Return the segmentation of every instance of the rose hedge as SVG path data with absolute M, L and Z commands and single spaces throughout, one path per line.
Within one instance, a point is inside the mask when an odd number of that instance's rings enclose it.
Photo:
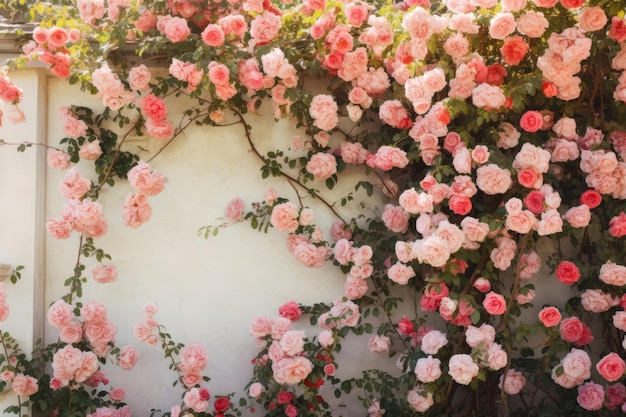
M 307 268 L 333 263 L 346 275 L 344 293 L 331 303 L 282 305 L 278 317 L 256 316 L 249 329 L 259 349 L 246 398 L 236 408 L 228 396 L 211 400 L 203 384 L 208 352 L 198 343 L 177 344 L 154 318 L 155 306 L 145 306 L 145 319 L 134 329 L 138 340 L 161 345 L 184 391 L 181 402 L 165 415 L 233 415 L 254 404 L 267 415 L 340 415 L 343 411 L 319 392 L 359 399 L 370 416 L 431 415 L 619 415 L 625 409 L 624 354 L 626 262 L 623 239 L 626 234 L 626 22 L 622 3 L 609 0 L 471 0 L 376 2 L 307 0 L 303 2 L 233 1 L 76 0 L 52 4 L 37 2 L 29 15 L 40 24 L 0 77 L 0 94 L 9 122 L 22 122 L 21 92 L 10 80 L 7 72 L 37 60 L 49 65 L 51 72 L 103 100 L 103 114 L 76 105 L 60 111 L 66 137 L 47 154 L 50 167 L 67 170 L 59 190 L 68 200 L 60 215 L 47 221 L 48 232 L 59 240 L 79 236 L 79 253 L 74 274 L 66 281 L 67 293 L 49 309 L 48 322 L 61 330 L 58 342 L 41 348 L 29 359 L 8 353 L 17 347 L 5 338 L 3 385 L 11 382 L 21 404 L 11 410 L 21 414 L 23 405 L 64 415 L 129 415 L 120 392 L 103 390 L 98 360 L 131 368 L 137 357 L 133 348 L 114 345 L 115 328 L 101 303 L 82 303 L 82 282 L 116 280 L 115 266 L 95 242 L 107 229 L 99 194 L 124 179 L 134 188 L 121 209 L 125 224 L 135 229 L 151 218 L 150 197 L 164 191 L 165 176 L 122 146 L 129 135 L 146 135 L 164 144 L 153 159 L 192 124 L 219 126 L 234 120 L 262 165 L 261 177 L 279 177 L 292 184 L 297 196 L 292 201 L 268 189 L 250 211 L 238 197 L 227 205 L 223 223 L 200 229 L 206 237 L 235 222 L 248 221 L 254 229 L 285 233 L 288 251 Z M 301 131 L 286 148 L 262 154 L 255 145 L 246 116 L 255 113 L 263 101 L 270 101 L 275 119 L 290 118 Z M 338 379 L 342 341 L 368 333 L 370 350 L 398 360 L 396 372 L 368 369 L 358 378 Z M 578 294 L 563 305 L 533 305 L 534 294 L 559 285 L 576 288 Z M 314 196 L 337 220 L 329 232 L 317 226 L 313 209 L 304 205 L 302 196 Z M 352 181 L 354 191 L 332 204 L 325 195 L 340 182 Z M 168 115 L 168 97 L 184 97 L 187 109 L 178 121 Z M 99 180 L 88 181 L 73 165 L 80 160 L 92 161 Z M 307 335 L 294 324 L 305 314 L 320 331 Z M 82 260 L 90 256 L 102 263 L 87 276 Z M 357 203 L 372 198 L 379 209 L 363 213 Z M 533 280 L 544 263 L 550 267 L 550 276 Z M 167 69 L 165 76 L 147 63 Z

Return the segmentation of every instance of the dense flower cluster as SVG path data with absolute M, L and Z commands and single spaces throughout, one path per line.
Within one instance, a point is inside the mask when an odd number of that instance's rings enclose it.
M 439 415 L 477 406 L 463 386 L 479 391 L 483 413 L 510 415 L 508 396 L 520 395 L 519 414 L 537 412 L 533 401 L 573 413 L 626 410 L 623 376 L 626 322 L 626 267 L 623 255 L 626 232 L 626 26 L 624 5 L 610 0 L 408 0 L 403 2 L 313 1 L 274 3 L 255 0 L 205 3 L 193 1 L 143 2 L 80 0 L 63 11 L 36 9 L 49 22 L 36 29 L 17 66 L 38 58 L 60 77 L 79 83 L 97 97 L 123 128 L 169 143 L 193 123 L 219 125 L 228 113 L 241 122 L 245 138 L 262 163 L 262 175 L 280 177 L 314 197 L 337 218 L 329 234 L 316 224 L 315 208 L 280 197 L 271 189 L 246 212 L 246 202 L 236 197 L 226 207 L 223 226 L 247 219 L 255 229 L 269 226 L 286 235 L 286 246 L 299 264 L 314 268 L 333 263 L 346 275 L 344 293 L 331 303 L 282 306 L 279 318 L 256 317 L 249 328 L 260 350 L 248 394 L 271 415 L 333 415 L 332 407 L 318 391 L 326 379 L 339 387 L 337 398 L 356 390 L 371 416 L 417 412 Z M 125 224 L 135 229 L 152 217 L 148 198 L 164 190 L 165 178 L 139 157 L 122 152 L 122 142 L 85 108 L 64 108 L 61 112 L 64 133 L 63 148 L 48 151 L 49 166 L 68 171 L 58 189 L 68 201 L 61 216 L 48 220 L 47 229 L 54 238 L 68 239 L 74 231 L 89 239 L 104 235 L 108 227 L 98 197 L 104 186 L 126 178 L 133 189 L 122 209 Z M 82 382 L 97 370 L 91 357 L 106 355 L 116 333 L 97 304 L 86 304 L 75 318 L 70 303 L 77 290 L 72 286 L 67 304 L 55 303 L 49 315 L 66 345 L 55 352 L 53 367 L 60 386 Z M 365 371 L 362 378 L 338 379 L 340 342 L 352 334 L 370 333 L 369 351 L 399 357 L 397 373 Z M 170 414 L 209 415 L 209 393 L 200 385 L 208 354 L 199 343 L 182 347 L 176 369 L 186 388 L 182 404 Z M 246 117 L 270 100 L 274 118 L 293 117 L 302 134 L 291 138 L 288 157 L 282 150 L 261 155 L 253 143 Z M 140 57 L 146 52 L 164 61 L 168 76 L 157 78 L 143 62 L 119 64 L 112 50 L 131 41 Z M 571 288 L 576 295 L 565 305 L 532 305 L 546 284 Z M 343 172 L 361 173 L 352 193 L 341 200 L 346 212 L 325 200 L 323 189 L 355 178 Z M 19 123 L 21 91 L 1 72 L 0 99 L 13 107 L 8 119 Z M 134 335 L 152 345 L 164 337 L 149 308 Z M 102 254 L 90 246 L 82 251 L 96 255 L 101 264 L 91 273 L 98 283 L 116 279 L 115 267 L 102 264 Z M 167 98 L 173 90 L 189 102 L 181 120 L 173 122 Z M 322 331 L 311 340 L 291 325 L 305 312 Z M 73 164 L 81 160 L 94 162 L 98 180 L 86 180 Z M 370 198 L 375 209 L 368 211 L 348 203 Z M 232 407 L 222 398 L 215 400 L 215 416 Z M 72 346 L 82 340 L 90 345 L 89 353 Z M 551 270 L 539 281 L 543 263 Z

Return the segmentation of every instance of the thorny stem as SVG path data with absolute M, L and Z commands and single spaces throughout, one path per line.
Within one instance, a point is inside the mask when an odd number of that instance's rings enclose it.
M 165 352 L 166 357 L 170 359 L 172 365 L 172 369 L 176 372 L 180 381 L 183 382 L 183 376 L 177 365 L 173 355 L 172 350 L 168 348 L 168 343 L 167 345 L 168 338 L 164 332 L 165 328 L 161 325 L 158 325 L 159 333 L 159 337 L 161 338 Z
M 82 249 L 84 237 L 85 235 L 81 233 L 80 237 L 78 253 L 76 262 L 74 270 L 74 275 L 72 279 L 72 283 L 70 287 L 70 291 L 68 300 L 68 304 L 72 303 L 73 294 L 77 287 L 76 280 L 80 280 L 80 273 L 78 272 L 78 268 L 80 265 L 80 261 L 82 254 Z
M 250 131 L 249 126 L 241 113 L 235 109 L 232 109 L 233 113 L 239 118 L 243 127 L 246 138 L 253 152 L 259 159 L 265 163 L 266 161 L 263 155 L 262 156 L 255 146 L 252 140 Z M 300 182 L 295 178 L 289 174 L 281 170 L 280 169 L 280 174 L 287 179 L 295 190 L 295 185 L 297 185 L 305 190 L 311 194 L 311 189 L 307 187 Z M 323 198 L 316 194 L 315 193 L 315 198 L 319 199 L 333 214 L 335 216 L 344 223 L 347 224 L 347 223 L 338 212 L 334 209 L 333 205 L 329 203 Z
M 183 126 L 182 118 L 177 130 L 173 136 L 173 137 L 168 140 L 154 155 L 150 157 L 147 161 L 149 164 L 153 160 L 168 146 L 182 133 L 184 132 L 186 128 L 190 126 L 195 120 L 202 116 L 208 115 L 208 113 L 198 113 L 195 117 L 191 117 Z
M 109 178 L 114 165 L 121 151 L 121 147 L 132 131 L 134 131 L 140 122 L 139 119 L 131 128 L 127 130 L 122 139 L 116 146 L 115 153 L 113 157 L 101 182 L 98 184 L 97 189 L 99 192 Z
M 45 144 L 36 142 L 31 142 L 27 141 L 21 142 L 7 142 L 3 140 L 5 139 L 0 139 L 0 146 L 6 145 L 7 146 L 22 146 L 20 145 L 29 146 L 38 146 L 43 147 L 47 149 L 60 150 L 59 148 Z
M 375 280 L 373 278 L 372 282 L 376 290 L 377 299 L 391 327 L 398 337 L 398 338 L 402 343 L 407 353 L 411 351 L 410 347 L 405 341 L 402 337 L 402 335 L 398 332 L 397 327 L 394 323 L 391 317 L 391 314 L 387 313 L 382 300 L 380 293 L 380 287 L 377 285 Z

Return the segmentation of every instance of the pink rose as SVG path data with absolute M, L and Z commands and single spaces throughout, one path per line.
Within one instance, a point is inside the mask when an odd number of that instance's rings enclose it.
M 582 205 L 570 208 L 563 217 L 573 227 L 577 228 L 586 227 L 589 223 L 591 219 L 591 214 L 588 206 L 582 203 Z
M 245 202 L 239 198 L 233 198 L 228 204 L 225 209 L 224 218 L 232 222 L 236 222 L 240 221 L 243 215 L 243 211 L 245 206 Z
M 133 67 L 129 72 L 128 80 L 130 88 L 137 91 L 147 91 L 149 88 L 149 83 L 151 80 L 151 74 L 147 67 L 143 64 Z
M 79 174 L 77 168 L 73 167 L 66 174 L 59 184 L 59 190 L 63 196 L 69 199 L 78 199 L 84 196 L 91 188 L 91 182 Z
M 306 170 L 310 173 L 316 178 L 322 180 L 328 179 L 337 172 L 337 162 L 335 157 L 331 154 L 320 152 L 313 155 L 306 165 Z
M 80 147 L 79 152 L 79 158 L 86 160 L 94 160 L 98 158 L 102 153 L 102 149 L 101 149 L 99 140 L 94 140 L 96 141 L 86 142 Z
M 314 120 L 314 125 L 322 130 L 328 131 L 333 129 L 337 126 L 338 120 L 337 112 L 338 110 L 338 105 L 332 96 L 324 94 L 318 94 L 312 100 L 309 109 L 309 113 Z
M 608 23 L 608 19 L 604 11 L 599 7 L 586 7 L 579 13 L 579 27 L 583 30 L 587 32 L 596 31 L 602 29 Z
M 603 405 L 604 401 L 604 390 L 602 386 L 593 382 L 588 382 L 578 387 L 578 392 L 577 401 L 580 406 L 586 410 L 592 411 L 601 409 Z
M 153 196 L 158 194 L 163 191 L 166 179 L 159 173 L 151 168 L 149 164 L 143 161 L 139 161 L 128 173 L 127 176 L 129 183 L 137 192 L 149 196 Z
M 148 134 L 153 137 L 160 139 L 167 140 L 172 138 L 174 134 L 174 127 L 172 123 L 168 120 L 162 120 L 158 121 L 151 118 L 148 118 L 145 123 L 146 129 Z
M 422 337 L 421 350 L 425 353 L 431 355 L 436 355 L 440 348 L 441 348 L 447 344 L 448 342 L 447 338 L 445 334 L 437 330 L 431 330 Z
M 557 267 L 556 272 L 556 276 L 558 280 L 566 284 L 570 285 L 576 283 L 580 277 L 580 272 L 577 266 L 573 262 L 567 261 L 561 261 Z
M 622 358 L 615 352 L 611 352 L 605 356 L 596 364 L 596 368 L 603 378 L 610 382 L 613 382 L 618 380 L 623 376 L 626 364 Z
M 180 17 L 168 17 L 165 21 L 163 25 L 162 30 L 163 34 L 173 43 L 178 43 L 184 41 L 189 36 L 191 32 L 188 25 L 186 20 Z
M 368 347 L 370 352 L 379 353 L 385 353 L 389 352 L 389 349 L 391 342 L 389 338 L 385 336 L 373 335 L 370 339 L 368 343 Z
M 66 239 L 70 237 L 73 230 L 72 222 L 68 220 L 63 217 L 53 218 L 49 219 L 46 223 L 46 228 L 49 234 L 56 239 Z
M 536 132 L 542 128 L 543 122 L 543 117 L 539 111 L 530 110 L 525 112 L 522 116 L 520 120 L 520 127 L 528 132 Z
M 49 324 L 55 327 L 61 328 L 69 324 L 74 317 L 73 308 L 63 300 L 57 300 L 48 310 L 47 315 L 47 319 Z
M 463 385 L 468 385 L 478 373 L 479 367 L 472 359 L 470 355 L 466 354 L 454 354 L 449 361 L 449 369 L 448 373 L 453 379 L 456 382 Z
M 138 358 L 138 354 L 135 348 L 131 345 L 125 345 L 121 350 L 119 355 L 117 364 L 121 368 L 125 370 L 129 370 L 133 368 L 136 363 Z
M 489 30 L 489 34 L 493 39 L 497 39 L 502 40 L 515 31 L 516 25 L 515 18 L 511 13 L 505 12 L 498 12 L 495 16 L 491 18 L 490 23 Z
M 137 228 L 147 221 L 149 221 L 152 215 L 152 209 L 148 201 L 148 197 L 144 194 L 129 194 L 122 208 L 124 224 L 132 228 Z
M 505 193 L 512 184 L 512 180 L 510 171 L 502 168 L 495 164 L 489 164 L 484 166 L 479 167 L 476 172 L 476 184 L 480 190 L 490 195 L 501 194 Z
M 575 317 L 570 317 L 561 321 L 559 329 L 562 338 L 566 341 L 572 343 L 576 343 L 584 336 L 585 326 L 579 318 Z
M 267 11 L 265 11 L 255 17 L 250 26 L 250 34 L 257 46 L 265 45 L 277 37 L 281 26 L 281 18 L 275 14 Z
M 117 278 L 117 271 L 115 265 L 111 264 L 106 266 L 98 264 L 92 270 L 92 275 L 95 282 L 102 283 L 106 283 L 115 282 Z
M 429 355 L 428 357 L 418 359 L 414 371 L 416 375 L 418 380 L 424 383 L 435 382 L 441 375 L 441 370 L 440 366 L 441 362 L 440 360 Z
M 500 315 L 504 313 L 506 309 L 506 302 L 505 297 L 499 294 L 492 291 L 487 293 L 482 303 L 488 313 L 492 315 Z
M 251 384 L 248 392 L 250 397 L 259 399 L 258 398 L 263 394 L 261 393 L 265 392 L 265 388 L 261 383 L 257 382 L 256 382 L 252 384 Z
M 277 383 L 282 384 L 287 384 L 291 385 L 300 383 L 312 372 L 313 368 L 312 364 L 309 359 L 301 356 L 297 356 L 292 358 L 287 357 L 276 362 L 272 363 L 273 376 Z
M 540 320 L 545 327 L 553 327 L 557 325 L 561 320 L 561 316 L 560 312 L 556 307 L 552 306 L 548 306 L 543 308 L 538 315 Z
M 619 215 L 615 216 L 610 220 L 609 225 L 609 232 L 613 237 L 618 238 L 626 236 L 626 213 L 622 210 Z M 582 195 L 581 198 L 582 200 Z
M 405 233 L 408 228 L 409 213 L 406 212 L 402 207 L 398 206 L 397 207 L 389 204 L 387 204 L 381 217 L 387 228 L 392 231 L 398 233 Z
M 500 376 L 500 382 L 499 386 L 509 395 L 513 395 L 517 394 L 525 387 L 526 383 L 526 379 L 522 373 L 513 369 L 509 369 L 506 374 Z
M 548 27 L 549 23 L 548 21 L 541 12 L 528 11 L 518 18 L 517 23 L 517 30 L 522 34 L 532 38 L 540 38 Z M 547 0 L 555 3 L 559 0 Z
M 213 47 L 217 47 L 221 46 L 224 42 L 225 36 L 223 29 L 219 25 L 213 24 L 208 24 L 205 28 L 201 34 L 202 40 L 208 45 Z
M 472 102 L 477 107 L 489 109 L 497 109 L 505 104 L 506 99 L 502 89 L 498 86 L 497 86 L 484 83 L 480 84 L 472 90 Z
M 287 232 L 292 233 L 297 229 L 299 224 L 298 221 L 299 211 L 297 206 L 291 202 L 284 202 L 273 207 L 270 222 L 274 228 L 281 232 Z
M 26 375 L 20 373 L 15 376 L 12 382 L 12 388 L 15 393 L 19 396 L 23 397 L 27 397 L 34 394 L 38 391 L 39 387 L 36 379 L 30 376 Z

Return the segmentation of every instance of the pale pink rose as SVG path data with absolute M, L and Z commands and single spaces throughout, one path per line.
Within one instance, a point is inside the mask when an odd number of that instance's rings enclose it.
M 451 252 L 449 242 L 438 236 L 431 235 L 421 241 L 417 241 L 415 249 L 417 260 L 421 263 L 427 263 L 434 267 L 443 267 L 450 258 Z
M 491 286 L 490 281 L 482 277 L 478 277 L 472 286 L 482 293 L 486 293 L 491 290 Z
M 501 40 L 505 38 L 515 31 L 516 27 L 515 17 L 511 13 L 505 12 L 498 12 L 495 16 L 491 18 L 490 23 L 489 30 L 489 34 L 493 39 L 497 39 Z
M 571 377 L 581 381 L 588 379 L 591 375 L 590 371 L 592 363 L 590 358 L 586 351 L 580 349 L 572 348 L 570 352 L 565 356 L 561 362 L 564 372 Z
M 77 168 L 73 167 L 66 174 L 59 184 L 59 190 L 63 196 L 69 199 L 78 199 L 85 195 L 91 189 L 91 182 L 80 175 Z
M 555 209 L 551 209 L 541 214 L 541 219 L 538 224 L 537 229 L 539 235 L 544 236 L 560 232 L 562 231 L 563 222 L 560 213 Z
M 104 17 L 105 10 L 104 1 L 102 0 L 78 0 L 77 5 L 79 12 L 81 20 L 90 25 L 94 25 L 95 21 Z
M 61 341 L 71 344 L 73 343 L 77 343 L 81 341 L 83 336 L 83 329 L 80 323 L 76 322 L 71 322 L 66 326 L 64 326 L 61 330 L 59 337 Z
M 129 72 L 128 80 L 130 88 L 134 90 L 143 92 L 148 90 L 150 88 L 149 84 L 151 80 L 151 74 L 147 67 L 143 64 L 133 67 Z
M 82 353 L 80 349 L 75 348 L 71 345 L 66 345 L 66 346 L 58 350 L 54 353 L 52 365 L 54 377 L 60 380 L 63 386 L 68 385 L 69 381 L 74 378 L 74 373 L 81 367 L 82 361 Z
M 257 15 L 251 23 L 250 26 L 250 34 L 257 46 L 267 44 L 277 37 L 281 26 L 281 18 L 275 14 L 267 11 Z
M 484 166 L 479 167 L 476 172 L 476 184 L 480 190 L 490 195 L 501 194 L 505 193 L 512 184 L 512 180 L 510 171 L 502 168 L 495 164 L 489 164 Z
M 444 49 L 446 53 L 453 58 L 459 58 L 463 57 L 468 54 L 470 45 L 468 39 L 460 33 L 456 33 L 447 39 L 444 44 Z
M 477 107 L 489 109 L 496 109 L 504 105 L 506 100 L 502 89 L 498 86 L 491 85 L 486 83 L 480 84 L 472 90 L 472 98 L 473 104 Z
M 426 412 L 430 408 L 434 405 L 434 399 L 432 393 L 424 390 L 419 383 L 418 386 L 408 392 L 407 397 L 408 402 L 417 412 L 422 413 Z
M 626 328 L 626 311 L 617 311 L 613 316 L 613 326 L 625 332 Z
M 487 147 L 483 145 L 478 145 L 471 150 L 471 156 L 474 162 L 478 164 L 485 164 L 488 160 L 490 156 L 490 153 Z
M 122 401 L 126 396 L 126 391 L 122 388 L 115 388 L 110 391 L 109 394 L 110 399 L 117 402 Z
M 619 304 L 619 298 L 603 292 L 603 291 L 595 289 L 586 289 L 581 295 L 581 304 L 585 310 L 597 313 L 608 311 L 610 308 Z
M 98 158 L 102 153 L 102 149 L 101 149 L 99 140 L 94 140 L 96 141 L 86 142 L 80 147 L 79 152 L 79 158 L 86 160 L 94 160 Z
M 311 173 L 315 178 L 319 179 L 324 180 L 329 178 L 337 172 L 337 165 L 336 158 L 331 154 L 319 152 L 313 155 L 306 165 L 307 172 Z
M 498 134 L 500 138 L 497 144 L 497 146 L 505 149 L 509 149 L 517 146 L 521 133 L 511 124 L 507 122 L 502 122 L 498 127 Z
M 429 356 L 425 358 L 421 358 L 417 361 L 414 372 L 416 375 L 418 380 L 424 383 L 435 382 L 441 375 L 441 370 L 440 366 L 441 362 L 440 360 L 429 355 Z
M 272 363 L 273 376 L 277 383 L 290 385 L 297 384 L 304 380 L 311 372 L 313 368 L 312 364 L 309 359 L 301 356 L 290 358 L 284 358 L 276 362 Z
M 270 220 L 270 222 L 274 228 L 281 232 L 286 232 L 293 233 L 298 227 L 298 223 L 299 211 L 297 206 L 292 202 L 286 202 L 277 205 L 273 208 Z
M 564 138 L 560 138 L 555 141 L 554 146 L 551 157 L 551 162 L 565 162 L 573 160 L 578 159 L 580 152 L 578 146 L 575 142 L 568 140 Z
M 489 231 L 489 225 L 467 215 L 461 222 L 461 226 L 462 230 L 467 238 L 473 241 L 478 242 L 483 242 Z
M 391 344 L 391 342 L 389 338 L 385 336 L 373 335 L 370 339 L 368 343 L 368 348 L 370 352 L 377 353 L 385 353 L 389 352 L 389 348 Z
M 180 361 L 178 368 L 185 374 L 200 374 L 208 364 L 208 356 L 206 348 L 201 343 L 190 343 L 182 348 L 180 352 Z
M 251 335 L 257 338 L 262 338 L 266 336 L 271 334 L 272 328 L 272 321 L 269 317 L 265 316 L 256 316 L 250 324 L 249 331 Z
M 614 263 L 608 260 L 605 264 L 603 264 L 600 270 L 599 275 L 600 280 L 609 285 L 622 286 L 626 285 L 626 266 L 619 265 Z
M 168 120 L 162 120 L 158 121 L 151 118 L 148 118 L 145 122 L 145 126 L 148 134 L 153 137 L 164 140 L 170 139 L 173 137 L 175 128 L 172 123 Z
M 493 370 L 499 370 L 503 368 L 507 365 L 508 361 L 508 357 L 506 352 L 502 348 L 501 344 L 493 343 L 489 348 L 487 352 L 487 360 L 489 367 Z
M 589 223 L 591 219 L 591 214 L 590 210 L 588 206 L 584 204 L 570 208 L 563 217 L 571 226 L 577 228 L 586 227 Z
M 286 355 L 291 356 L 295 356 L 299 354 L 303 351 L 304 345 L 304 331 L 289 330 L 284 333 L 280 339 L 279 343 L 282 350 Z
M 187 408 L 188 407 L 192 410 L 199 413 L 207 410 L 209 406 L 208 401 L 202 399 L 200 393 L 200 389 L 194 387 L 184 393 L 183 400 Z
M 0 375 L 0 380 L 4 381 L 5 382 L 10 382 L 14 379 L 15 375 L 16 374 L 12 371 L 7 371 L 9 370 L 1 372 Z
M 178 43 L 184 41 L 189 36 L 191 32 L 186 20 L 182 18 L 178 17 L 168 17 L 163 23 L 161 31 L 167 38 L 167 39 L 173 43 Z
M 506 375 L 501 375 L 499 385 L 508 395 L 513 395 L 517 394 L 525 387 L 526 383 L 526 379 L 522 373 L 511 368 L 507 371 Z
M 461 174 L 470 174 L 472 169 L 472 164 L 471 155 L 469 149 L 463 147 L 458 149 L 454 152 L 453 165 L 456 171 Z
M 120 351 L 118 358 L 117 365 L 124 370 L 128 370 L 132 369 L 135 365 L 138 359 L 138 354 L 135 348 L 131 345 L 125 345 Z
M 318 94 L 312 100 L 309 109 L 309 113 L 314 120 L 314 125 L 319 128 L 326 131 L 334 129 L 338 122 L 338 118 L 337 114 L 338 106 L 336 102 L 332 96 L 324 94 Z
M 591 411 L 598 410 L 602 408 L 604 401 L 605 394 L 602 386 L 593 382 L 588 382 L 578 387 L 578 391 L 577 402 L 583 409 Z
M 75 117 L 71 115 L 68 115 L 63 118 L 63 130 L 66 135 L 71 138 L 76 139 L 79 137 L 85 136 L 87 132 L 87 124 L 82 120 L 80 120 Z
M 228 204 L 225 209 L 224 218 L 232 222 L 236 222 L 240 221 L 243 215 L 243 211 L 245 206 L 245 202 L 239 198 L 233 198 Z
M 47 313 L 47 320 L 49 324 L 55 327 L 60 328 L 68 325 L 74 317 L 73 308 L 67 303 L 63 300 L 60 299 L 50 306 Z
M 421 350 L 425 353 L 429 355 L 436 355 L 440 348 L 441 348 L 447 344 L 448 342 L 447 338 L 445 334 L 437 330 L 431 330 L 423 336 L 421 346 Z
M 470 355 L 466 354 L 454 354 L 449 361 L 449 369 L 448 373 L 453 379 L 456 382 L 463 385 L 468 385 L 478 373 L 479 369 L 478 365 L 473 361 Z
M 241 39 L 247 31 L 247 24 L 244 17 L 238 14 L 231 14 L 229 15 L 223 16 L 218 19 L 218 23 L 223 30 L 226 35 L 233 35 Z
M 24 397 L 28 397 L 36 393 L 39 389 L 39 387 L 36 379 L 30 376 L 21 373 L 14 376 L 12 383 L 12 388 L 15 393 L 19 396 Z
M 536 294 L 534 290 L 532 288 L 524 287 L 515 295 L 515 299 L 517 303 L 521 305 L 530 303 L 534 299 Z
M 329 330 L 323 330 L 318 336 L 318 340 L 321 346 L 326 347 L 332 346 L 331 345 L 335 342 L 332 332 Z
M 132 228 L 137 228 L 147 221 L 149 221 L 152 215 L 152 209 L 148 201 L 148 197 L 144 194 L 129 194 L 122 208 L 123 218 L 125 225 Z
M 527 36 L 531 38 L 540 38 L 548 27 L 550 22 L 544 17 L 543 13 L 534 11 L 528 11 L 517 19 L 517 30 L 522 34 Z
M 258 398 L 264 393 L 266 389 L 265 388 L 261 383 L 257 382 L 251 384 L 248 392 L 250 397 L 259 399 Z
M 114 264 L 106 266 L 99 264 L 92 268 L 92 276 L 94 280 L 99 283 L 108 283 L 115 282 L 117 278 L 117 270 Z
M 389 204 L 387 204 L 381 217 L 387 228 L 392 231 L 398 233 L 405 233 L 408 228 L 409 213 L 406 212 L 402 207 L 398 206 L 397 207 Z
M 503 12 L 504 11 L 508 11 L 510 12 L 519 11 L 523 10 L 526 6 L 527 4 L 527 0 L 502 0 L 501 3 Z
M 433 198 L 431 195 L 424 193 L 419 193 L 413 188 L 411 188 L 406 190 L 400 195 L 399 200 L 400 205 L 409 213 L 414 214 L 426 213 L 430 213 L 434 210 Z
M 504 237 L 498 240 L 498 247 L 493 249 L 490 255 L 490 258 L 494 264 L 495 267 L 501 270 L 505 270 L 509 268 L 511 264 L 511 262 L 515 256 L 517 247 L 515 242 L 512 238 Z
M 223 64 L 219 64 L 212 60 L 208 67 L 208 76 L 210 81 L 217 86 L 220 86 L 229 84 L 230 78 L 230 71 L 228 67 Z
M 537 173 L 547 173 L 549 168 L 549 164 L 551 157 L 550 152 L 546 150 L 528 143 L 524 143 L 521 149 L 516 155 L 513 163 L 513 167 L 518 170 L 530 169 Z
M 416 274 L 413 268 L 400 262 L 398 262 L 389 268 L 387 272 L 387 276 L 393 281 L 401 285 L 406 285 L 410 279 L 417 275 Z
M 278 197 L 276 191 L 272 188 L 267 188 L 264 195 L 264 200 L 265 204 L 272 206 Z
M 224 42 L 225 34 L 221 26 L 214 24 L 208 24 L 205 28 L 201 34 L 201 37 L 205 44 L 209 45 L 207 46 L 217 47 L 221 46 Z

